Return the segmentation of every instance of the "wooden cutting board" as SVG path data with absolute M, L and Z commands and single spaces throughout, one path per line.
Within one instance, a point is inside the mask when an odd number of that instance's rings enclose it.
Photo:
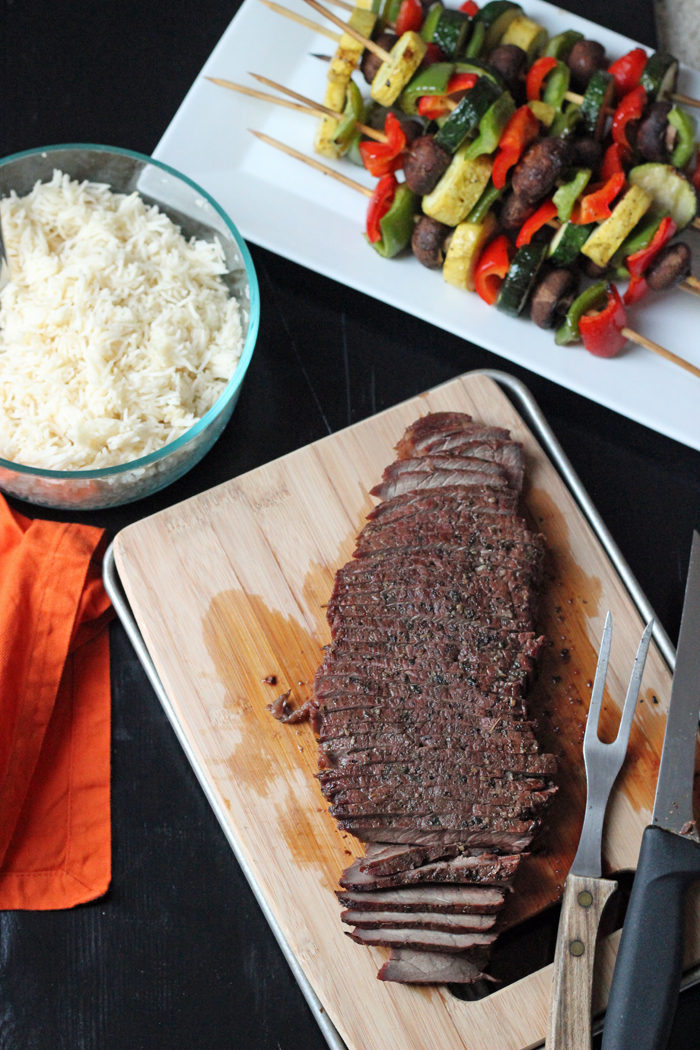
M 445 987 L 413 987 L 380 983 L 375 976 L 388 950 L 358 946 L 345 937 L 334 892 L 339 874 L 362 849 L 352 837 L 339 833 L 315 782 L 316 746 L 310 725 L 284 726 L 272 718 L 264 707 L 288 688 L 297 704 L 306 699 L 329 634 L 324 613 L 336 570 L 348 559 L 373 499 L 367 494 L 394 456 L 393 448 L 408 424 L 429 411 L 458 409 L 487 424 L 507 427 L 525 445 L 527 462 L 524 509 L 533 526 L 547 536 L 548 556 L 541 626 L 550 641 L 532 697 L 533 712 L 542 720 L 542 745 L 560 756 L 559 792 L 549 815 L 545 851 L 527 859 L 504 918 L 511 926 L 557 900 L 578 842 L 586 794 L 581 751 L 586 712 L 605 615 L 609 608 L 614 616 L 613 646 L 602 716 L 602 738 L 613 738 L 643 623 L 618 575 L 564 483 L 505 395 L 491 378 L 464 376 L 127 528 L 114 541 L 120 578 L 166 691 L 198 762 L 282 931 L 319 998 L 350 1050 L 458 1050 L 517 1050 L 534 1045 L 544 1037 L 551 972 L 550 966 L 477 1002 L 460 1001 Z M 625 766 L 609 806 L 603 851 L 608 871 L 633 868 L 652 806 L 671 680 L 663 658 L 652 643 Z M 617 934 L 599 949 L 597 1009 L 605 1005 Z M 688 948 L 688 961 L 700 958 L 695 939 Z

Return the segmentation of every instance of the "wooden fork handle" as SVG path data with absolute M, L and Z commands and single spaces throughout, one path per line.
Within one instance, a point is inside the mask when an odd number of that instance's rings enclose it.
M 618 885 L 614 881 L 570 874 L 566 881 L 555 954 L 553 979 L 545 1050 L 591 1050 L 591 1021 L 593 972 L 597 932 L 604 906 Z

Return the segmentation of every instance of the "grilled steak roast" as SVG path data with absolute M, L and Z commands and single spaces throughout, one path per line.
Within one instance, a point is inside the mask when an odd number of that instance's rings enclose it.
M 498 914 L 555 789 L 548 777 L 557 770 L 554 756 L 539 753 L 536 723 L 529 717 L 524 699 L 543 643 L 534 626 L 544 549 L 543 541 L 516 512 L 525 468 L 523 447 L 504 428 L 484 426 L 464 414 L 443 412 L 426 415 L 409 427 L 397 445 L 397 457 L 372 492 L 382 500 L 369 515 L 351 561 L 338 571 L 327 611 L 332 640 L 314 680 L 315 724 L 319 737 L 319 783 L 339 826 L 365 843 L 366 854 L 340 875 L 342 918 L 355 942 L 393 949 L 378 975 L 381 980 L 415 983 L 476 981 L 483 978 L 489 949 L 498 932 Z

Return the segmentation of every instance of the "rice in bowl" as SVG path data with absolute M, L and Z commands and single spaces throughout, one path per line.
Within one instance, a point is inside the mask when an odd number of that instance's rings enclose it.
M 188 431 L 218 400 L 237 366 L 243 344 L 239 306 L 220 277 L 228 271 L 219 241 L 187 240 L 169 217 L 136 194 L 113 193 L 105 184 L 75 181 L 56 170 L 50 182 L 38 183 L 26 197 L 9 196 L 1 202 L 3 233 L 13 279 L 0 295 L 0 457 L 29 466 L 52 470 L 98 469 L 123 464 L 156 451 Z

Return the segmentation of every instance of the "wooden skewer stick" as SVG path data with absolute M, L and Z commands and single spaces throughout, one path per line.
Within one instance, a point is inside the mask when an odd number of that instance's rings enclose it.
M 346 0 L 326 0 L 334 6 L 339 7 L 351 13 L 355 10 L 354 6 L 351 4 L 344 1 Z
M 696 295 L 700 295 L 700 280 L 690 274 L 680 285 L 684 290 L 689 291 Z
M 574 92 L 567 91 L 564 96 L 565 99 L 574 103 L 580 105 L 584 102 L 584 96 Z
M 693 219 L 691 224 L 694 228 L 699 229 L 700 229 L 700 218 L 695 217 L 697 218 Z
M 620 332 L 625 338 L 652 351 L 696 376 L 700 379 L 700 369 L 658 344 L 635 332 L 627 327 L 623 327 Z
M 305 0 L 305 2 L 320 14 L 346 32 L 383 61 L 388 61 L 391 55 L 387 51 L 343 21 L 315 0 Z M 269 0 L 263 0 L 263 2 L 269 2 Z
M 265 134 L 252 129 L 247 129 L 254 135 L 261 140 L 279 150 L 299 160 L 322 173 L 331 177 L 369 198 L 373 197 L 373 191 L 336 171 L 324 164 L 292 148 Z
M 282 106 L 297 111 L 309 114 L 319 115 L 326 115 L 320 107 L 303 105 L 283 99 L 277 97 L 224 79 L 211 77 L 207 77 L 205 78 L 218 85 L 245 95 Z
M 342 114 L 293 91 L 278 83 L 263 76 L 252 73 L 248 74 L 255 79 L 285 94 L 321 114 L 340 119 Z M 376 130 L 356 120 L 355 125 L 362 133 L 378 142 L 386 143 L 388 139 L 385 133 Z
M 323 35 L 338 44 L 341 39 L 341 35 L 330 30 L 294 12 L 289 9 L 270 0 L 260 0 L 264 5 L 276 13 Z
M 683 104 L 697 108 L 700 108 L 700 101 L 680 93 L 673 93 L 671 97 L 673 101 L 679 102 Z

